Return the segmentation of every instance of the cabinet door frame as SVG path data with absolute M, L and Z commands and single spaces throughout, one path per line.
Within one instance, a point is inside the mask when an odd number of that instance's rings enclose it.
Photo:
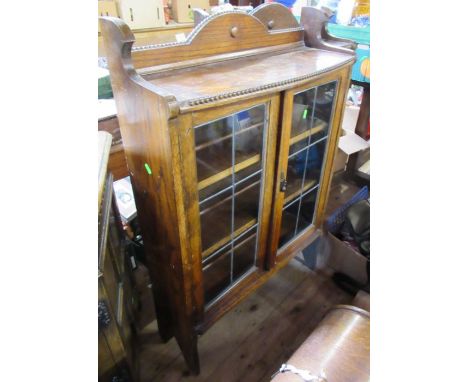
M 349 85 L 349 67 L 337 71 L 331 72 L 305 84 L 284 92 L 282 108 L 282 119 L 281 128 L 277 135 L 279 144 L 274 191 L 274 200 L 269 248 L 269 255 L 267 261 L 268 269 L 273 268 L 278 262 L 304 248 L 318 236 L 314 235 L 323 223 L 323 216 L 328 197 L 332 167 L 340 134 L 345 99 Z M 320 184 L 318 189 L 314 220 L 314 224 L 310 226 L 288 243 L 285 247 L 278 249 L 280 235 L 284 197 L 285 193 L 280 191 L 280 185 L 283 174 L 287 174 L 287 170 L 292 122 L 293 103 L 294 95 L 303 91 L 329 83 L 337 81 L 335 100 L 331 117 L 332 119 L 329 129 L 327 146 L 323 163 Z
M 186 217 L 188 226 L 193 227 L 188 231 L 198 233 L 195 251 L 192 255 L 193 280 L 200 285 L 194 288 L 196 309 L 199 313 L 197 323 L 206 326 L 215 321 L 237 303 L 241 297 L 238 291 L 259 277 L 265 269 L 268 239 L 270 228 L 275 170 L 277 137 L 277 130 L 279 122 L 280 96 L 279 93 L 273 95 L 258 97 L 245 101 L 198 111 L 187 115 L 187 119 L 178 130 L 179 144 L 181 150 L 186 152 L 184 167 L 191 172 L 184 183 L 185 193 L 191 201 L 190 214 Z M 209 306 L 205 306 L 203 283 L 200 208 L 198 204 L 198 180 L 196 174 L 196 161 L 194 128 L 210 122 L 265 103 L 267 107 L 268 123 L 266 127 L 264 146 L 263 183 L 261 190 L 260 200 L 257 253 L 255 267 L 230 286 L 228 290 L 220 294 Z M 209 322 L 205 322 L 207 315 Z

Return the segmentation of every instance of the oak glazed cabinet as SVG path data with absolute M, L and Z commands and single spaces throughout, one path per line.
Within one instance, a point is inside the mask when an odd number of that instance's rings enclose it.
M 102 18 L 101 25 L 128 168 L 131 176 L 145 247 L 146 261 L 152 277 L 159 332 L 163 340 L 175 337 L 192 372 L 199 373 L 197 336 L 282 267 L 292 257 L 315 239 L 323 217 L 351 67 L 355 59 L 351 50 L 328 51 L 306 46 L 307 33 L 284 6 L 273 4 L 257 8 L 250 14 L 237 11 L 216 14 L 203 19 L 183 42 L 131 48 L 135 38 L 127 25 L 118 18 Z
M 112 135 L 101 130 L 98 134 L 99 139 L 98 154 L 98 373 L 100 382 L 128 382 L 138 380 L 137 352 L 136 343 L 136 331 L 134 323 L 135 301 L 135 294 L 130 261 L 126 247 L 123 229 L 113 191 L 113 176 L 108 167 L 112 139 Z

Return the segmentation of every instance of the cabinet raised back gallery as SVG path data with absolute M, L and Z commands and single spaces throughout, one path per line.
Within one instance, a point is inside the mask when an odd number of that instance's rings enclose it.
M 183 42 L 171 43 L 132 48 L 134 37 L 128 26 L 118 18 L 102 18 L 101 25 L 128 168 L 130 173 L 144 241 L 146 260 L 152 278 L 159 332 L 164 341 L 175 336 L 191 371 L 199 372 L 197 336 L 264 282 L 315 239 L 323 219 L 349 80 L 350 69 L 355 59 L 351 50 L 328 51 L 306 46 L 306 33 L 287 8 L 275 3 L 258 7 L 250 13 L 234 11 L 212 15 L 201 21 Z

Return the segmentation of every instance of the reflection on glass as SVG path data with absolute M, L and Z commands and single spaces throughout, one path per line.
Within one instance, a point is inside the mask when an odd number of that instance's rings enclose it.
M 291 240 L 295 235 L 296 224 L 297 216 L 299 209 L 299 199 L 284 208 L 282 214 L 281 228 L 280 232 L 279 245 L 280 248 L 285 244 Z
M 286 178 L 287 186 L 284 197 L 284 203 L 279 244 L 279 249 L 312 224 L 323 163 L 328 140 L 328 134 L 333 108 L 336 90 L 336 81 L 304 91 L 295 95 L 293 101 L 293 117 L 291 129 L 289 153 Z
M 295 95 L 293 102 L 293 114 L 292 121 L 291 138 L 301 136 L 309 130 L 310 130 L 313 124 L 313 117 L 314 113 L 313 109 L 316 92 L 315 88 L 303 92 Z
M 208 179 L 231 167 L 232 137 L 232 131 L 234 127 L 234 119 L 232 116 L 195 128 L 195 144 L 197 168 L 197 173 L 199 182 L 206 181 L 201 185 L 209 185 Z
M 289 158 L 288 162 L 287 173 L 287 188 L 285 192 L 285 203 L 287 204 L 292 200 L 299 196 L 302 190 L 302 183 L 306 166 L 307 156 L 308 150 L 306 149 L 296 154 Z
M 238 122 L 236 130 L 235 143 L 235 160 L 236 166 L 241 167 L 242 170 L 250 167 L 252 172 L 258 170 L 263 146 L 263 136 L 265 112 L 265 106 L 263 105 L 238 113 Z M 239 181 L 250 174 L 248 172 L 236 171 L 235 176 L 235 181 Z
M 266 121 L 266 105 L 260 105 L 219 120 L 195 128 L 195 139 L 201 227 L 204 281 L 206 302 L 210 302 L 229 287 L 235 281 L 255 266 L 256 252 L 256 243 L 263 176 L 263 151 Z
M 317 194 L 317 188 L 312 189 L 308 193 L 303 195 L 301 202 L 297 225 L 297 235 L 313 223 L 313 217 L 315 209 L 316 200 Z
M 320 180 L 321 171 L 327 142 L 326 138 L 314 144 L 311 145 L 308 150 L 307 160 L 307 164 L 304 179 L 303 192 L 318 184 Z
M 257 236 L 254 229 L 252 235 L 247 234 L 241 238 L 235 243 L 233 260 L 233 279 L 235 280 L 239 278 L 254 266 L 255 258 L 255 254 L 256 240 Z
M 218 257 L 213 260 L 203 268 L 205 299 L 207 301 L 211 301 L 220 293 L 228 287 L 231 282 L 231 249 L 223 253 Z
M 202 205 L 200 208 L 202 247 L 204 253 L 205 251 L 212 252 L 230 241 L 231 229 L 232 203 L 232 193 L 230 189 L 213 197 Z
M 317 92 L 315 103 L 315 112 L 314 117 L 318 120 L 324 121 L 328 124 L 330 120 L 335 96 L 336 88 L 336 82 L 332 82 L 318 87 Z
M 260 191 L 261 185 L 261 173 L 258 174 L 247 179 L 247 180 L 236 186 L 235 203 L 234 226 L 235 231 L 234 233 L 234 237 L 256 224 L 258 220 Z
M 309 137 L 307 136 L 304 138 L 299 140 L 295 143 L 291 143 L 291 139 L 290 141 L 289 156 L 291 156 L 294 154 L 299 152 L 308 146 L 309 142 Z

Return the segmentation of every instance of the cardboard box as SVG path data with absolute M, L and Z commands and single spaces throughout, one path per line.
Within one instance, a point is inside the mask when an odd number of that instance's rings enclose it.
M 162 0 L 119 0 L 119 7 L 121 18 L 128 24 L 131 29 L 147 29 L 165 26 L 165 20 L 164 9 Z
M 206 11 L 210 10 L 210 0 L 172 0 L 172 14 L 175 21 L 179 23 L 190 23 L 194 21 L 193 10 L 195 8 L 200 8 Z
M 370 148 L 368 148 L 363 150 L 358 153 L 358 157 L 356 163 L 356 168 L 358 168 L 365 164 L 365 163 L 370 161 Z
M 331 233 L 327 232 L 322 238 L 322 243 L 320 251 L 319 269 L 327 266 L 338 272 L 345 274 L 361 284 L 366 284 L 368 280 L 367 271 L 367 265 L 368 259 L 360 253 L 356 251 Z
M 346 167 L 349 156 L 342 151 L 342 150 L 338 148 L 336 152 L 335 158 L 333 164 L 333 173 L 339 172 L 340 171 L 344 171 Z
M 369 160 L 370 147 L 370 143 L 359 136 L 354 132 L 359 114 L 360 107 L 352 105 L 348 105 L 345 107 L 342 127 L 342 135 L 339 139 L 338 149 L 335 157 L 333 171 L 336 172 L 341 171 L 345 169 L 350 155 L 359 152 L 365 152 L 363 158 L 367 158 L 359 163 L 361 164 L 368 160 Z
M 98 17 L 105 16 L 119 17 L 118 9 L 117 4 L 115 1 L 100 0 L 98 2 Z M 98 22 L 98 31 L 100 34 L 100 25 Z

